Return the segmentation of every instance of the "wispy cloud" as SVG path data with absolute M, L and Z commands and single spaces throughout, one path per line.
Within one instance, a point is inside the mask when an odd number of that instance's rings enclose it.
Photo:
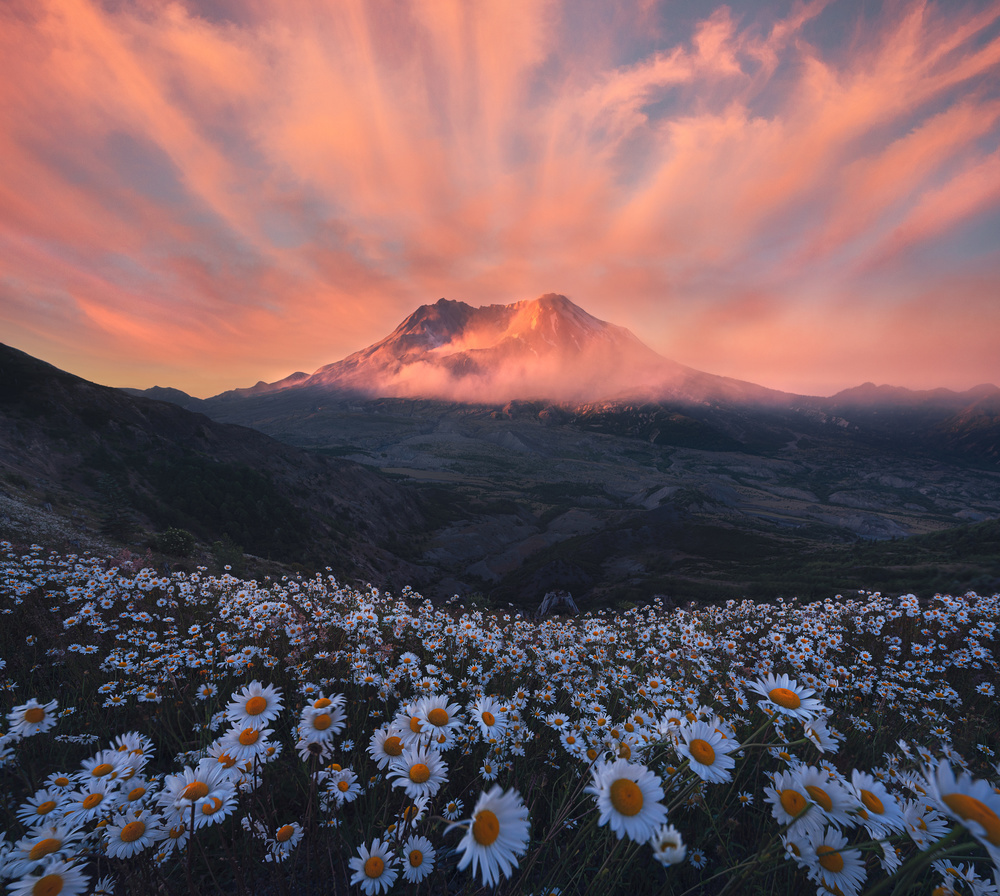
M 850 0 L 721 6 L 684 21 L 670 3 L 522 2 L 471 4 L 455 0 L 378 4 L 353 0 L 101 4 L 95 0 L 14 0 L 0 8 L 0 117 L 0 320 L 11 342 L 58 358 L 92 354 L 90 374 L 121 382 L 111 358 L 134 377 L 144 364 L 203 394 L 328 363 L 383 335 L 416 305 L 445 296 L 480 305 L 562 291 L 599 316 L 630 326 L 653 347 L 687 364 L 784 388 L 822 391 L 874 378 L 925 385 L 1000 378 L 994 357 L 961 351 L 983 332 L 984 285 L 1000 282 L 999 246 L 982 237 L 1000 214 L 1000 3 L 887 2 L 878 10 Z M 936 364 L 910 356 L 905 346 L 936 342 Z M 861 335 L 844 311 L 862 312 L 869 329 Z

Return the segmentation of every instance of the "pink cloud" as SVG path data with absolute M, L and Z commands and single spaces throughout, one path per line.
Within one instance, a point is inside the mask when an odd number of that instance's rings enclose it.
M 932 242 L 949 246 L 1000 208 L 997 4 L 899 2 L 849 30 L 850 37 L 835 47 L 823 43 L 827 0 L 795 4 L 783 14 L 752 5 L 744 14 L 721 5 L 678 33 L 669 5 L 637 4 L 634 10 L 534 0 L 476 5 L 450 0 L 397 4 L 280 2 L 101 5 L 93 0 L 21 0 L 0 11 L 0 49 L 6 64 L 0 87 L 0 295 L 62 296 L 46 323 L 9 298 L 0 318 L 27 334 L 47 325 L 58 357 L 83 321 L 94 359 L 116 352 L 132 374 L 145 360 L 185 381 L 216 382 L 218 390 L 331 362 L 383 336 L 418 304 L 445 296 L 479 304 L 563 292 L 595 314 L 631 327 L 651 344 L 685 363 L 773 385 L 793 382 L 805 363 L 836 370 L 838 352 L 822 346 L 831 332 L 861 352 L 869 339 L 835 324 L 844 302 L 865 302 L 873 331 L 895 346 L 902 332 L 922 343 L 912 321 L 937 322 L 966 267 L 940 251 L 939 289 L 929 294 L 913 254 Z M 890 308 L 908 292 L 919 311 L 903 328 Z M 961 351 L 944 348 L 940 369 L 968 367 Z M 979 355 L 979 379 L 1000 379 L 994 360 Z M 946 326 L 958 344 L 958 324 L 975 329 L 975 315 L 962 313 Z M 575 15 L 593 18 L 586 41 L 574 37 Z

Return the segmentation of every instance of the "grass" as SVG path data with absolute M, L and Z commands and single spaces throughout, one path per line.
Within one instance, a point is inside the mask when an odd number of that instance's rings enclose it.
M 0 542 L 0 691 L 8 723 L 1 746 L 0 827 L 6 831 L 4 873 L 16 892 L 41 892 L 61 875 L 62 892 L 342 894 L 379 891 L 395 869 L 392 891 L 432 894 L 773 894 L 816 891 L 824 876 L 844 893 L 910 893 L 975 892 L 952 873 L 987 878 L 995 872 L 998 768 L 994 763 L 1000 725 L 992 648 L 1000 596 L 887 597 L 877 592 L 831 594 L 819 601 L 736 602 L 692 611 L 668 611 L 661 605 L 536 622 L 515 613 L 434 605 L 406 587 L 396 596 L 344 587 L 330 572 L 255 582 L 199 571 L 165 576 L 140 564 Z M 495 783 L 531 823 L 526 839 L 506 816 L 498 823 L 519 848 L 506 875 L 486 887 L 483 868 L 462 867 L 478 805 Z M 425 802 L 408 795 L 377 745 L 379 733 L 421 742 L 446 736 L 438 755 L 447 776 Z M 658 852 L 647 834 L 617 837 L 613 826 L 648 816 L 675 825 L 685 856 Z M 235 711 L 255 681 L 281 697 L 266 734 Z M 179 774 L 205 775 L 214 768 L 220 796 L 178 806 L 168 795 Z M 114 857 L 131 820 L 160 835 L 130 858 Z M 774 784 L 805 794 L 800 818 L 783 825 Z M 415 884 L 401 878 L 417 834 L 424 838 L 427 876 Z M 77 832 L 43 833 L 36 805 L 49 803 Z M 608 783 L 645 777 L 656 781 L 637 806 Z M 388 865 L 373 879 L 358 870 L 379 840 Z M 876 792 L 892 824 L 882 828 L 861 813 Z M 89 815 L 80 806 L 98 778 L 106 783 L 102 807 Z M 970 775 L 936 793 L 929 779 L 965 768 Z M 242 738 L 263 743 L 234 763 L 228 755 Z M 191 808 L 211 817 L 186 840 Z M 67 866 L 77 868 L 90 882 L 76 890 Z M 480 710 L 493 697 L 493 729 Z M 786 674 L 782 692 L 765 677 Z M 838 862 L 856 876 L 837 878 Z

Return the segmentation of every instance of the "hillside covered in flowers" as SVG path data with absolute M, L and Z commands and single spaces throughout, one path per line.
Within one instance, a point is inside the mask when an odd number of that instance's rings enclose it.
M 676 893 L 880 893 L 987 894 L 1000 892 L 1000 775 L 994 646 L 1000 595 L 937 595 L 929 601 L 864 592 L 811 603 L 734 601 L 690 611 L 649 607 L 540 621 L 464 608 L 458 598 L 437 606 L 406 587 L 397 595 L 346 588 L 330 573 L 256 581 L 198 572 L 165 574 L 88 555 L 61 555 L 0 541 L 0 679 L 4 722 L 0 728 L 0 878 L 12 894 L 235 893 Z

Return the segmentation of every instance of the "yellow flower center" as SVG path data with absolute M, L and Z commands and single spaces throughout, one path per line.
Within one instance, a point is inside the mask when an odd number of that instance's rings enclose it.
M 57 805 L 56 801 L 49 800 L 39 804 L 35 810 L 37 815 L 44 815 L 49 813 L 55 809 Z
M 411 717 L 409 724 L 410 730 L 414 733 L 418 733 L 422 730 L 421 725 L 420 719 L 415 717 Z
M 95 777 L 102 777 L 110 774 L 113 770 L 113 766 L 108 763 L 102 763 L 95 766 L 91 771 L 91 775 Z
M 125 825 L 122 829 L 119 836 L 122 841 L 127 843 L 131 843 L 142 837 L 146 829 L 144 822 L 140 820 L 136 820 Z
M 217 797 L 212 797 L 210 800 L 202 805 L 202 811 L 204 815 L 211 815 L 220 810 L 223 804 L 223 800 Z
M 982 802 L 966 794 L 958 793 L 954 793 L 941 797 L 946 805 L 963 820 L 976 822 L 986 831 L 986 838 L 993 846 L 1000 846 L 1000 817 Z
M 488 711 L 484 711 L 481 715 L 483 722 L 488 726 L 493 726 L 496 720 L 493 714 Z
M 250 746 L 254 744 L 259 740 L 260 734 L 259 730 L 251 727 L 249 727 L 242 730 L 238 738 L 239 743 L 244 746 Z
M 630 759 L 631 755 L 631 750 L 630 746 L 626 743 L 619 744 L 618 753 L 619 758 Z
M 69 778 L 64 776 L 60 776 L 55 779 L 53 783 L 57 786 L 62 787 L 67 787 L 71 783 Z
M 186 826 L 182 825 L 171 826 L 168 832 L 168 838 L 174 840 L 180 839 L 186 833 Z
M 379 856 L 371 856 L 366 861 L 364 865 L 364 871 L 367 877 L 371 879 L 375 879 L 381 877 L 385 867 L 384 862 Z
M 613 807 L 622 815 L 633 816 L 641 811 L 644 801 L 642 791 L 634 781 L 626 778 L 619 778 L 612 783 L 610 789 L 610 799 Z
M 199 781 L 193 781 L 184 788 L 180 795 L 181 798 L 193 801 L 207 796 L 209 792 L 209 787 L 205 782 Z
M 332 705 L 332 700 L 325 697 L 321 697 L 314 702 L 313 707 L 318 709 L 326 707 Z
M 143 786 L 137 786 L 128 793 L 127 798 L 130 801 L 135 801 L 143 797 L 148 790 Z
M 345 780 L 340 780 L 337 784 L 338 789 L 344 793 L 348 792 L 350 787 L 349 783 Z
M 798 816 L 806 806 L 806 799 L 802 794 L 793 789 L 785 789 L 780 794 L 780 801 L 781 805 L 788 814 L 792 816 Z
M 497 840 L 500 830 L 499 821 L 496 815 L 491 810 L 483 809 L 475 816 L 472 827 L 472 836 L 480 846 L 490 846 Z
M 821 845 L 815 850 L 820 864 L 824 869 L 833 873 L 839 873 L 844 867 L 844 861 L 842 856 L 839 851 L 828 845 Z
M 814 801 L 822 807 L 826 811 L 831 811 L 833 805 L 831 797 L 820 787 L 813 785 L 807 785 L 805 788 L 809 794 L 813 797 Z
M 63 891 L 65 880 L 61 874 L 55 873 L 50 873 L 38 879 L 32 887 L 30 893 L 34 896 L 56 896 Z
M 440 707 L 436 707 L 428 712 L 427 717 L 428 721 L 435 726 L 440 727 L 447 725 L 449 721 L 449 716 L 446 710 Z
M 801 704 L 801 700 L 795 692 L 786 688 L 777 687 L 769 690 L 769 696 L 772 702 L 786 709 L 797 709 Z
M 29 852 L 29 860 L 36 861 L 58 850 L 62 844 L 62 840 L 55 838 L 47 838 L 40 841 L 33 846 Z
M 295 829 L 293 825 L 283 825 L 276 833 L 275 838 L 277 842 L 286 842 L 293 836 Z
M 45 718 L 45 710 L 41 707 L 31 707 L 25 711 L 23 717 L 25 721 L 31 724 L 40 724 Z
M 410 780 L 418 784 L 424 783 L 429 779 L 431 774 L 428 766 L 422 763 L 417 763 L 412 765 L 409 771 Z
M 593 761 L 597 759 L 598 753 L 596 749 L 592 748 L 587 748 L 586 754 L 589 760 Z
M 103 800 L 103 794 L 99 793 L 92 793 L 83 799 L 81 804 L 84 809 L 88 810 L 97 806 Z
M 875 794 L 867 790 L 861 790 L 861 800 L 866 809 L 876 814 L 882 815 L 885 810 L 882 802 Z
M 253 696 L 247 700 L 244 706 L 246 714 L 253 716 L 259 715 L 265 711 L 267 707 L 267 700 L 262 696 Z
M 225 768 L 231 768 L 236 765 L 236 759 L 228 754 L 226 753 L 220 753 L 215 759 Z
M 321 731 L 325 730 L 330 727 L 332 720 L 331 716 L 326 713 L 322 713 L 315 716 L 312 721 L 312 724 L 315 729 Z
M 393 756 L 397 756 L 401 755 L 403 748 L 401 737 L 395 736 L 387 737 L 383 744 L 383 749 L 386 754 Z
M 714 748 L 706 741 L 699 738 L 690 740 L 692 741 L 687 745 L 691 755 L 694 760 L 706 766 L 710 766 L 715 762 L 716 755 Z
M 408 856 L 409 862 L 412 867 L 419 867 L 423 862 L 423 855 L 421 851 L 417 849 L 413 849 Z

